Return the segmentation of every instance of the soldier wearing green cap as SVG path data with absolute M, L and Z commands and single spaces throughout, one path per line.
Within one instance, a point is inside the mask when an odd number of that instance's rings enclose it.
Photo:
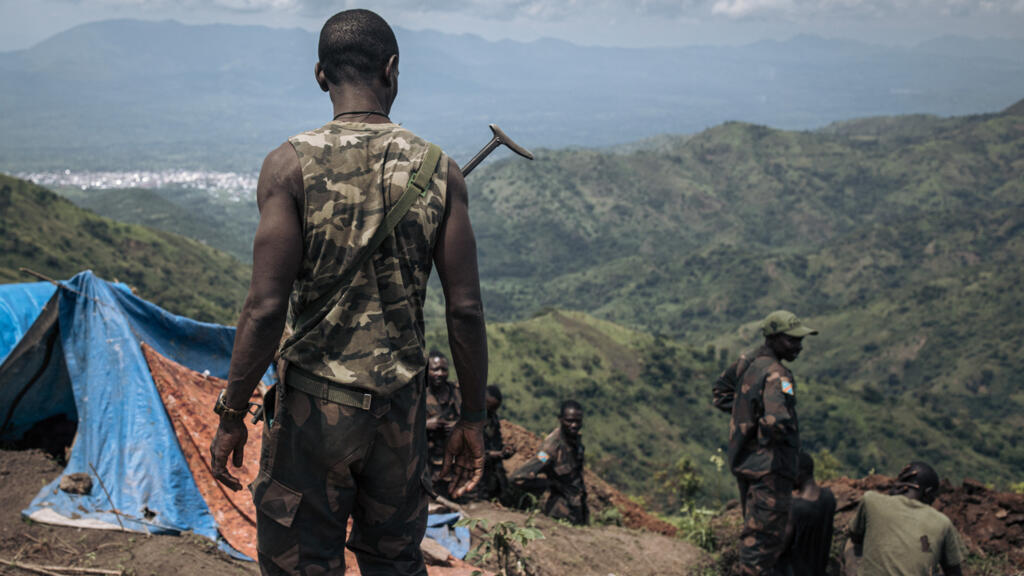
M 744 516 L 744 527 L 741 533 L 740 563 L 742 575 L 771 574 L 782 550 L 800 449 L 798 421 L 796 411 L 796 383 L 791 371 L 781 363 L 796 360 L 802 349 L 802 338 L 818 332 L 805 325 L 793 312 L 778 310 L 768 315 L 760 324 L 765 340 L 761 346 L 745 352 L 719 376 L 713 387 L 714 406 L 731 414 L 728 462 L 737 479 Z

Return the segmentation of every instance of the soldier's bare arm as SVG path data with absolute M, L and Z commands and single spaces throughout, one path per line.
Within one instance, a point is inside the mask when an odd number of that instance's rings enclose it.
M 238 321 L 224 403 L 230 408 L 243 409 L 275 354 L 284 326 L 288 300 L 302 258 L 302 241 L 301 222 L 296 199 L 301 198 L 303 183 L 298 157 L 290 144 L 286 143 L 266 156 L 257 186 L 257 201 L 260 212 L 260 219 L 254 242 L 253 270 L 249 292 Z M 245 426 L 242 420 L 223 418 L 211 446 L 211 468 L 216 479 L 235 491 L 242 485 L 226 468 L 228 458 L 233 456 L 233 465 L 241 466 L 247 435 Z
M 475 238 L 468 214 L 468 194 L 464 180 L 456 164 L 449 159 L 445 217 L 434 252 L 434 259 L 445 296 L 449 344 L 462 392 L 462 414 L 480 414 L 484 411 L 488 364 L 487 341 L 480 290 Z M 463 417 L 452 431 L 447 446 L 442 476 L 454 477 L 452 496 L 456 498 L 474 488 L 482 477 L 484 464 L 483 421 L 469 422 Z
M 550 482 L 545 471 L 549 470 L 547 460 L 541 460 L 542 456 L 536 455 L 513 472 L 509 479 L 512 484 L 521 489 L 539 495 L 549 488 Z

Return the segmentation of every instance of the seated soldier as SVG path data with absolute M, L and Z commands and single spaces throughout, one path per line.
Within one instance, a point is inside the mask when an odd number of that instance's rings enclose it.
M 508 488 L 508 481 L 504 467 L 503 462 L 515 454 L 515 449 L 510 446 L 505 446 L 502 437 L 500 419 L 496 413 L 502 403 L 502 394 L 500 388 L 495 385 L 491 385 L 487 387 L 486 404 L 487 416 L 484 429 L 485 455 L 485 462 L 482 480 L 473 494 L 473 499 L 484 500 L 498 499 L 504 503 Z
M 428 356 L 426 407 L 426 424 L 428 451 L 428 464 L 432 483 L 436 493 L 442 496 L 448 497 L 447 482 L 440 478 L 447 441 L 452 429 L 459 420 L 461 404 L 461 396 L 457 383 L 449 382 L 449 365 L 446 356 L 438 350 L 431 350 Z
M 584 465 L 584 447 L 580 439 L 583 416 L 582 406 L 573 399 L 562 402 L 559 421 L 561 425 L 546 438 L 537 454 L 513 473 L 511 481 L 516 488 L 539 497 L 546 491 L 550 493 L 542 509 L 545 514 L 557 519 L 564 519 L 576 525 L 589 524 L 589 513 L 587 505 L 587 495 L 583 477 Z
M 870 491 L 865 493 L 857 513 L 850 526 L 850 541 L 847 546 L 847 573 L 862 576 L 905 576 L 934 574 L 939 566 L 945 576 L 961 576 L 962 554 L 960 548 L 958 532 L 946 515 L 931 507 L 939 489 L 939 477 L 932 467 L 922 462 L 911 462 L 900 473 L 889 496 Z
M 826 574 L 833 536 L 833 522 L 836 506 L 836 500 L 830 489 L 819 487 L 814 478 L 814 460 L 806 451 L 800 451 L 798 459 L 798 473 L 786 531 L 784 549 L 776 568 L 777 573 L 788 576 L 820 576 Z

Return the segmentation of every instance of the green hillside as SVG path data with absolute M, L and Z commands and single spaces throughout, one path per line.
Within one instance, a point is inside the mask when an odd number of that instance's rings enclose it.
M 936 274 L 958 273 L 972 264 L 955 261 L 951 252 L 975 253 L 1012 247 L 1013 219 L 1020 212 L 1023 138 L 1018 117 L 997 115 L 953 120 L 918 117 L 893 123 L 892 134 L 883 138 L 866 131 L 788 132 L 734 122 L 714 128 L 665 150 L 621 155 L 589 150 L 546 151 L 533 162 L 502 162 L 470 179 L 489 314 L 517 319 L 545 306 L 584 309 L 617 321 L 671 334 L 712 337 L 778 302 L 816 311 L 859 301 L 882 280 L 902 285 Z M 886 256 L 878 262 L 859 262 L 862 254 Z M 896 236 L 905 249 L 894 255 L 890 242 Z M 1008 236 L 991 227 L 1010 222 Z
M 191 239 L 134 225 L 115 222 L 82 209 L 52 192 L 28 182 L 0 175 L 0 236 L 3 248 L 0 254 L 0 282 L 26 282 L 34 279 L 18 270 L 22 266 L 58 279 L 67 278 L 82 270 L 91 269 L 105 279 L 122 281 L 136 289 L 139 295 L 176 313 L 200 320 L 230 324 L 236 321 L 248 287 L 249 269 L 234 258 Z
M 715 349 L 692 349 L 671 340 L 644 334 L 577 312 L 552 311 L 526 321 L 489 325 L 490 382 L 501 386 L 506 397 L 501 416 L 544 436 L 557 426 L 558 407 L 565 398 L 576 398 L 585 406 L 584 436 L 589 466 L 608 481 L 649 498 L 654 486 L 653 472 L 667 468 L 684 455 L 692 457 L 706 475 L 708 484 L 705 496 L 713 499 L 730 498 L 735 485 L 725 474 L 719 474 L 708 459 L 726 439 L 728 418 L 711 407 L 709 400 L 710 381 L 721 369 Z M 433 333 L 430 340 L 441 345 L 441 333 Z
M 1023 258 L 1024 254 L 1024 120 L 1017 106 L 1002 114 L 946 119 L 922 116 L 858 120 L 815 132 L 787 132 L 733 122 L 691 137 L 621 154 L 589 150 L 541 151 L 533 164 L 514 160 L 494 164 L 470 179 L 487 311 L 490 319 L 515 320 L 547 308 L 581 310 L 649 334 L 663 334 L 700 349 L 709 341 L 732 356 L 756 342 L 756 320 L 777 306 L 793 309 L 822 329 L 822 336 L 808 339 L 804 356 L 793 366 L 801 385 L 801 414 L 807 446 L 831 449 L 851 474 L 892 470 L 913 456 L 933 460 L 954 477 L 968 475 L 999 483 L 1024 478 L 1024 397 L 1019 376 L 1024 370 Z M 707 380 L 686 383 L 706 392 Z
M 244 200 L 207 190 L 181 187 L 167 187 L 154 189 L 126 189 L 92 190 L 87 192 L 55 190 L 70 199 L 77 205 L 112 219 L 174 233 L 194 239 L 228 253 L 245 263 L 252 262 L 252 242 L 258 221 L 258 211 L 254 198 Z

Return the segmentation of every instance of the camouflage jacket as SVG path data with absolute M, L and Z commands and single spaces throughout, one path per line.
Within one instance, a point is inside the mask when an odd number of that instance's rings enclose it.
M 516 487 L 536 494 L 546 489 L 550 491 L 548 498 L 543 507 L 543 512 L 551 517 L 565 519 L 575 524 L 585 524 L 589 522 L 589 513 L 587 505 L 587 495 L 584 479 L 584 446 L 580 439 L 574 446 L 564 437 L 560 427 L 547 436 L 538 452 L 529 460 L 514 472 L 510 480 Z M 541 479 L 538 475 L 543 475 L 546 479 Z
M 732 413 L 733 402 L 740 378 L 749 366 L 752 360 L 767 349 L 763 346 L 743 352 L 737 360 L 720 374 L 713 386 L 713 405 L 720 410 L 728 413 Z
M 745 370 L 737 370 L 735 364 L 722 375 L 727 378 L 731 374 L 738 386 L 732 401 L 728 460 L 734 475 L 748 479 L 757 479 L 772 473 L 791 480 L 796 478 L 799 447 L 799 429 L 796 411 L 796 385 L 792 373 L 764 346 L 744 356 L 750 360 Z
M 426 401 L 426 419 L 436 418 L 442 421 L 451 422 L 457 422 L 460 416 L 461 406 L 461 394 L 457 383 L 447 382 L 450 389 L 447 402 L 439 402 L 436 396 L 432 393 L 429 385 L 427 386 Z M 427 433 L 428 449 L 429 460 L 432 467 L 439 468 L 442 464 L 448 436 L 447 431 L 441 427 Z
M 419 168 L 429 144 L 399 125 L 333 121 L 318 129 L 290 138 L 300 162 L 304 184 L 303 231 L 303 261 L 289 302 L 288 327 L 294 331 L 307 306 L 329 291 L 342 290 L 341 298 L 321 323 L 281 353 L 284 359 L 312 373 L 344 385 L 386 395 L 410 383 L 425 367 L 423 304 L 432 263 L 433 250 L 445 208 L 448 159 L 443 155 L 424 198 L 420 198 L 347 287 L 336 287 L 335 278 L 356 264 L 360 247 L 366 246 L 387 212 L 402 195 L 413 172 Z

